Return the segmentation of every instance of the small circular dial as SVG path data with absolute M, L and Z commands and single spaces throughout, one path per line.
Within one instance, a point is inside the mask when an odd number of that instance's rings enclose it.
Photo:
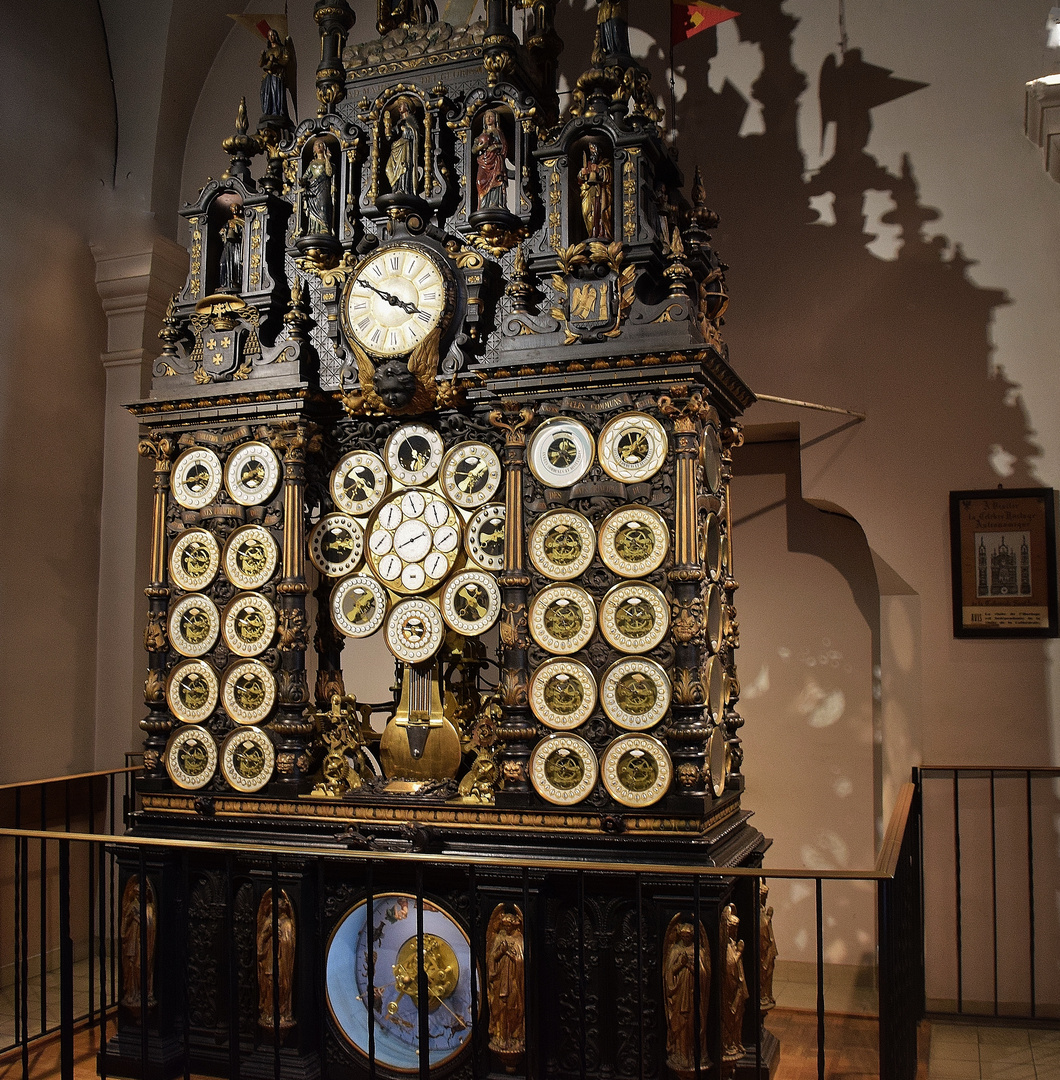
M 218 698 L 218 682 L 213 667 L 202 659 L 189 659 L 176 664 L 168 676 L 166 686 L 166 699 L 171 712 L 180 722 L 193 724 L 203 722 L 210 716 L 216 706 Z
M 380 504 L 367 528 L 367 561 L 377 577 L 396 592 L 410 594 L 432 590 L 439 586 L 453 569 L 460 553 L 461 520 L 455 508 L 435 492 L 419 488 L 395 492 Z
M 573 654 L 588 644 L 596 625 L 596 610 L 591 596 L 581 587 L 566 585 L 550 585 L 538 593 L 530 604 L 529 613 L 529 629 L 534 640 L 544 649 L 555 654 L 566 655 Z
M 268 647 L 275 634 L 277 623 L 276 614 L 271 604 L 260 593 L 248 592 L 239 594 L 228 603 L 222 617 L 222 631 L 225 642 L 229 649 L 238 656 L 251 657 L 258 655 Z
M 385 590 L 375 578 L 362 574 L 345 578 L 336 585 L 331 596 L 331 610 L 334 623 L 346 635 L 355 638 L 363 638 L 375 633 L 382 625 L 388 609 L 388 598 Z
M 252 725 L 262 722 L 271 711 L 276 699 L 276 686 L 273 674 L 258 660 L 242 660 L 232 665 L 225 671 L 221 684 L 221 699 L 225 710 L 231 718 L 241 725 Z
M 441 604 L 443 617 L 450 627 L 462 636 L 479 636 L 494 625 L 500 613 L 501 605 L 501 594 L 495 579 L 488 573 L 477 570 L 465 570 L 455 575 L 446 585 L 442 594 Z
M 222 563 L 226 576 L 235 586 L 248 590 L 257 590 L 270 579 L 275 571 L 279 560 L 279 549 L 271 534 L 261 526 L 249 525 L 236 529 L 229 537 L 223 550 Z
M 202 656 L 212 648 L 217 640 L 220 629 L 220 615 L 214 603 L 209 597 L 197 593 L 185 596 L 173 606 L 170 612 L 168 625 L 170 641 L 176 651 L 185 656 L 195 657 Z
M 440 477 L 443 490 L 449 499 L 457 505 L 467 509 L 473 509 L 483 505 L 493 498 L 500 486 L 502 475 L 502 466 L 497 453 L 484 443 L 472 441 L 458 444 L 446 453 L 440 466 Z
M 309 549 L 311 560 L 320 572 L 326 576 L 338 578 L 354 571 L 359 565 L 363 551 L 364 536 L 360 525 L 347 513 L 332 513 L 321 518 L 311 531 L 309 538 Z
M 555 580 L 569 580 L 579 576 L 589 567 L 595 552 L 596 537 L 592 525 L 582 514 L 568 510 L 555 510 L 542 515 L 531 527 L 528 544 L 530 557 L 535 567 L 544 575 Z
M 608 718 L 619 727 L 633 731 L 647 730 L 660 722 L 669 710 L 671 698 L 670 682 L 662 666 L 649 659 L 637 657 L 619 659 L 606 670 L 601 685 L 601 703 Z
M 392 476 L 405 486 L 416 486 L 429 483 L 438 472 L 444 453 L 444 445 L 441 437 L 435 429 L 420 423 L 410 423 L 398 428 L 388 439 L 384 448 L 386 466 Z
M 604 787 L 614 800 L 629 807 L 646 807 L 659 801 L 669 788 L 673 773 L 672 763 L 666 748 L 659 740 L 647 735 L 627 734 L 612 741 L 605 750 L 601 762 L 601 776 Z
M 171 548 L 169 564 L 171 577 L 179 588 L 189 591 L 198 591 L 208 587 L 216 575 L 220 565 L 220 547 L 214 535 L 206 529 L 192 528 L 181 533 Z
M 380 357 L 394 357 L 408 354 L 440 326 L 449 309 L 450 291 L 446 275 L 438 262 L 421 247 L 403 244 L 385 246 L 369 255 L 356 266 L 347 281 L 342 306 L 343 326 L 346 334 L 366 351 Z
M 580 802 L 588 796 L 595 784 L 598 774 L 598 764 L 592 748 L 586 741 L 575 735 L 557 733 L 539 741 L 530 758 L 530 779 L 539 795 L 549 802 L 560 805 L 572 805 Z
M 503 504 L 490 504 L 477 511 L 468 523 L 466 545 L 468 555 L 478 565 L 484 569 L 498 572 L 504 569 L 505 521 L 506 512 Z
M 618 509 L 606 518 L 600 530 L 600 551 L 602 560 L 609 569 L 623 577 L 640 577 L 652 572 L 661 565 L 667 554 L 669 543 L 669 533 L 665 522 L 656 511 L 646 507 L 631 506 Z
M 604 426 L 599 439 L 600 463 L 605 472 L 614 479 L 627 483 L 643 482 L 655 475 L 663 465 L 667 451 L 666 433 L 659 421 L 644 413 L 630 413 L 615 417 Z
M 419 663 L 429 659 L 437 653 L 444 639 L 445 627 L 439 609 L 428 601 L 416 598 L 402 601 L 395 606 L 386 620 L 386 642 L 391 651 L 398 659 L 408 663 Z
M 225 739 L 220 752 L 221 773 L 230 786 L 239 791 L 252 792 L 260 790 L 270 780 L 275 764 L 275 750 L 269 735 L 256 726 L 235 729 Z
M 600 625 L 605 638 L 614 648 L 631 653 L 648 652 L 662 642 L 669 628 L 670 613 L 668 604 L 660 591 L 649 584 L 633 583 L 614 586 L 604 597 L 600 610 Z
M 579 421 L 563 417 L 556 417 L 545 422 L 536 430 L 530 440 L 527 455 L 529 466 L 535 477 L 544 485 L 555 488 L 564 488 L 573 485 L 587 473 L 593 462 L 595 450 L 593 437 L 588 428 Z
M 168 740 L 164 756 L 166 768 L 174 784 L 183 789 L 197 790 L 209 783 L 216 771 L 218 760 L 218 753 L 215 741 L 206 729 L 198 726 L 188 726 L 174 732 Z
M 221 488 L 223 472 L 220 461 L 214 451 L 200 447 L 196 447 L 183 452 L 173 464 L 170 483 L 173 496 L 180 505 L 193 510 L 200 510 L 214 500 Z
M 330 482 L 330 492 L 336 507 L 350 515 L 363 516 L 371 512 L 387 493 L 389 486 L 389 476 L 382 458 L 370 451 L 355 451 L 342 457 L 333 470 Z
M 579 661 L 554 659 L 547 661 L 536 670 L 530 680 L 529 695 L 531 709 L 540 721 L 553 729 L 568 730 L 575 728 L 588 719 L 596 705 L 597 695 L 596 683 L 589 669 Z
M 243 444 L 229 456 L 225 471 L 225 484 L 233 500 L 240 505 L 257 505 L 266 501 L 274 493 L 280 477 L 280 462 L 275 452 L 265 443 L 255 441 Z

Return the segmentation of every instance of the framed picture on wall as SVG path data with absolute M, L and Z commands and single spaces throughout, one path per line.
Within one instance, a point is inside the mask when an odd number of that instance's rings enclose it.
M 1054 516 L 1054 490 L 1050 488 L 1011 489 L 956 491 L 950 493 L 950 512 L 954 636 L 971 638 L 1058 637 L 1056 538 Z

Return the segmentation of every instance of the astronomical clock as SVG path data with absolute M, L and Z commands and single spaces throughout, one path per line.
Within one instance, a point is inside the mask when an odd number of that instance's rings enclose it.
M 239 103 L 226 172 L 183 209 L 192 255 L 187 281 L 168 306 L 148 397 L 132 405 L 154 473 L 143 756 L 131 829 L 138 836 L 198 839 L 201 852 L 122 866 L 126 883 L 146 872 L 160 932 L 155 1013 L 161 1072 L 172 1071 L 187 1037 L 194 1071 L 225 1072 L 232 1057 L 216 1019 L 239 1007 L 242 1050 L 272 1067 L 279 1038 L 284 1076 L 421 1076 L 424 1038 L 430 1075 L 690 1076 L 710 1058 L 743 1069 L 741 1031 L 716 1033 L 724 978 L 691 991 L 692 975 L 664 974 L 685 954 L 723 966 L 727 926 L 759 916 L 742 879 L 704 878 L 701 918 L 672 882 L 645 874 L 638 901 L 649 914 L 636 961 L 628 894 L 601 876 L 574 898 L 563 875 L 492 868 L 468 891 L 466 871 L 440 866 L 421 885 L 401 854 L 564 858 L 590 871 L 613 863 L 757 866 L 768 844 L 745 809 L 729 478 L 741 413 L 755 398 L 731 367 L 724 340 L 725 269 L 710 241 L 716 219 L 697 171 L 689 186 L 664 142 L 656 95 L 629 49 L 625 4 L 599 0 L 592 61 L 562 105 L 557 92 L 557 0 L 488 0 L 485 19 L 460 28 L 439 20 L 433 3 L 380 2 L 372 41 L 346 44 L 355 13 L 344 0 L 315 5 L 320 38 L 316 114 L 297 122 L 287 102 L 292 47 L 278 23 L 263 41 L 260 123 Z M 363 860 L 320 866 L 290 850 L 386 852 L 366 884 Z M 139 1052 L 141 1016 L 122 1011 L 110 1071 Z M 712 1018 L 697 1037 L 665 988 L 677 979 Z M 370 702 L 360 680 L 381 662 L 394 671 L 391 697 Z M 163 973 L 184 966 L 191 1005 L 180 1006 Z M 208 845 L 229 840 L 258 850 L 235 856 Z M 748 1007 L 742 1029 L 747 1043 L 761 1012 Z M 587 992 L 596 1005 L 574 1021 Z

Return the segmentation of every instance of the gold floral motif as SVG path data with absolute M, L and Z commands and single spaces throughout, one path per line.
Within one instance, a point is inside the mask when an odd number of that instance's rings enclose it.
M 144 635 L 144 648 L 150 652 L 161 652 L 166 650 L 165 614 L 161 612 L 149 612 Z
M 152 668 L 148 673 L 145 683 L 144 698 L 146 704 L 154 704 L 161 703 L 164 699 L 165 680 L 161 670 Z
M 704 689 L 698 675 L 694 670 L 686 668 L 678 668 L 674 682 L 674 701 L 678 706 L 692 707 L 704 704 L 705 698 Z
M 298 651 L 304 652 L 307 648 L 306 637 L 306 620 L 304 611 L 298 608 L 282 608 L 278 616 L 278 630 L 279 636 L 278 649 L 285 652 Z
M 276 772 L 286 775 L 292 772 L 295 764 L 295 754 L 286 752 L 277 755 L 276 762 Z

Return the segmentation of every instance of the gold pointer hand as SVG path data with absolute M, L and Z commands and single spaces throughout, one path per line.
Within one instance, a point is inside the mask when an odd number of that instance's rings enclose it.
M 419 313 L 420 309 L 410 302 L 404 301 L 390 293 L 379 289 L 373 285 L 365 278 L 358 278 L 356 283 L 363 287 L 367 288 L 379 295 L 382 299 L 392 306 L 399 307 L 410 315 Z

